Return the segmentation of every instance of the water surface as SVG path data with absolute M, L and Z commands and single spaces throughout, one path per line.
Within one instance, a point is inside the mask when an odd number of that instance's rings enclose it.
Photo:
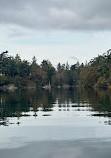
M 95 153 L 97 157 L 109 157 L 111 154 L 111 148 L 110 150 L 111 142 L 111 118 L 111 91 L 105 90 L 81 89 L 78 88 L 74 89 L 50 89 L 52 90 L 32 89 L 18 90 L 11 92 L 0 92 L 0 154 L 0 158 L 12 158 L 21 157 L 30 157 L 29 155 L 33 150 L 32 157 L 44 158 L 57 157 L 77 158 L 90 157 L 95 157 L 94 154 Z

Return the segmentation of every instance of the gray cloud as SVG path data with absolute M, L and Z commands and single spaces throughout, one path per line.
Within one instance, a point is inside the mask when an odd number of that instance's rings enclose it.
M 111 28 L 111 13 L 110 9 L 111 5 L 111 1 L 109 0 L 101 1 L 103 0 L 92 0 L 94 1 L 88 0 L 0 0 L 0 24 L 12 24 L 29 28 L 51 30 L 57 29 L 76 30 L 110 30 Z

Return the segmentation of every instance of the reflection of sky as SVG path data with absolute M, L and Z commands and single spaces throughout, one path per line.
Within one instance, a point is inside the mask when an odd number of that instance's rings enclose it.
M 86 95 L 90 94 L 88 90 L 88 93 L 81 91 L 82 94 L 79 97 L 79 91 L 73 90 L 75 91 L 69 91 L 61 89 L 60 91 L 55 89 L 51 89 L 53 90 L 49 92 L 44 90 L 39 90 L 39 94 L 37 89 L 33 90 L 32 88 L 32 90 L 22 91 L 18 93 L 18 91 L 8 93 L 3 95 L 4 100 L 3 101 L 3 109 L 1 105 L 0 110 L 4 111 L 1 114 L 1 120 L 0 125 L 3 126 L 7 125 L 16 127 L 17 126 L 28 126 L 45 125 L 50 126 L 54 125 L 59 126 L 80 126 L 84 124 L 84 126 L 92 126 L 99 125 L 110 124 L 109 113 L 110 107 L 105 106 L 108 102 L 110 106 L 110 102 L 111 101 L 106 98 L 104 98 L 104 103 L 106 104 L 102 104 L 98 107 L 99 98 L 95 95 L 95 91 L 90 91 L 91 97 Z M 102 115 L 98 115 L 98 114 L 103 114 L 103 115 L 103 117 L 98 117 Z M 82 97 L 83 94 L 88 97 Z M 4 117 L 6 120 L 2 119 Z M 103 95 L 105 96 L 104 92 Z M 93 94 L 93 99 L 92 97 Z M 2 99 L 1 102 L 2 104 Z
M 39 141 L 44 141 L 77 140 L 86 140 L 90 139 L 95 140 L 97 139 L 105 141 L 110 140 L 111 130 L 111 126 L 104 124 L 109 121 L 109 117 L 95 117 L 91 115 L 94 114 L 99 113 L 98 111 L 94 111 L 93 107 L 89 101 L 87 97 L 83 99 L 82 97 L 82 101 L 77 99 L 76 93 L 72 93 L 76 95 L 71 95 L 72 97 L 70 98 L 68 94 L 66 93 L 60 93 L 60 94 L 56 100 L 51 99 L 53 102 L 53 106 L 51 101 L 50 104 L 47 99 L 49 99 L 48 91 L 46 91 L 42 90 L 41 97 L 34 98 L 34 94 L 38 95 L 32 91 L 25 96 L 23 92 L 21 99 L 22 100 L 24 100 L 24 97 L 28 98 L 29 97 L 32 101 L 32 106 L 28 107 L 29 111 L 25 112 L 20 111 L 24 116 L 24 114 L 28 114 L 30 116 L 14 117 L 6 117 L 7 123 L 10 126 L 5 126 L 1 125 L 0 128 L 0 149 L 2 148 L 6 149 L 7 148 L 15 148 L 20 147 L 24 145 L 28 142 Z M 10 101 L 8 106 L 8 102 L 7 103 L 6 110 L 10 104 L 12 104 L 10 111 L 11 112 L 12 112 L 14 107 L 15 109 L 15 113 L 19 112 L 20 104 L 22 104 L 19 99 L 19 103 L 18 105 L 16 101 L 13 105 Z M 14 95 L 13 92 L 10 97 L 15 100 L 18 99 Z M 71 100 L 74 97 L 76 97 L 76 100 L 72 102 Z M 31 102 L 27 102 L 24 105 L 25 101 L 22 106 L 27 106 L 25 105 Z M 34 100 L 33 101 L 31 96 L 32 94 Z M 38 102 L 40 106 L 36 106 Z M 36 99 L 37 99 L 36 102 L 33 102 Z M 6 112 L 5 114 L 7 114 L 7 110 Z M 53 96 L 57 97 L 56 95 Z
M 74 103 L 72 105 L 71 101 L 70 103 L 59 104 L 58 101 L 52 106 L 54 107 L 51 108 L 47 108 L 44 112 L 42 107 L 39 107 L 35 113 L 31 107 L 29 112 L 22 112 L 23 117 L 7 117 L 7 123 L 9 126 L 16 127 L 18 126 L 18 121 L 20 126 L 57 126 L 89 126 L 87 127 L 98 126 L 101 122 L 101 125 L 105 123 L 104 122 L 109 120 L 109 118 L 100 117 L 92 117 L 92 114 L 94 114 L 97 112 L 94 112 L 92 107 L 90 107 L 89 103 L 84 103 L 86 104 L 78 103 L 80 104 Z M 47 110 L 49 109 L 49 111 Z M 36 113 L 36 117 L 35 115 Z M 24 116 L 25 115 L 27 116 Z
M 71 126 L 60 126 L 54 125 L 50 126 L 44 125 L 46 126 L 41 126 L 35 125 L 37 126 L 28 127 L 30 126 L 22 127 L 18 127 L 12 128 L 8 127 L 0 128 L 0 149 L 15 148 L 21 147 L 22 146 L 26 144 L 26 143 L 48 141 L 73 140 L 71 141 L 80 140 L 90 140 L 106 141 L 110 141 L 111 138 L 110 137 L 111 130 L 110 126 Z

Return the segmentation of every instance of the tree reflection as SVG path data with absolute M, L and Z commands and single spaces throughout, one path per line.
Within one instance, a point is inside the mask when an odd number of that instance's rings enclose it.
M 101 89 L 97 90 L 91 89 L 83 89 L 77 88 L 73 89 L 52 89 L 51 91 L 40 89 L 31 89 L 17 90 L 13 92 L 0 92 L 0 125 L 9 125 L 10 121 L 9 122 L 9 118 L 13 117 L 17 117 L 18 119 L 18 125 L 20 124 L 20 120 L 19 122 L 20 117 L 27 117 L 31 116 L 36 117 L 38 116 L 38 111 L 49 112 L 47 113 L 49 114 L 45 113 L 41 116 L 51 116 L 51 111 L 55 110 L 55 106 L 59 112 L 64 111 L 65 111 L 75 110 L 76 107 L 78 111 L 84 110 L 79 108 L 85 107 L 85 110 L 93 111 L 97 112 L 92 116 L 105 117 L 111 118 L 111 91 L 109 90 L 105 90 Z M 109 118 L 109 123 L 107 124 L 111 124 Z

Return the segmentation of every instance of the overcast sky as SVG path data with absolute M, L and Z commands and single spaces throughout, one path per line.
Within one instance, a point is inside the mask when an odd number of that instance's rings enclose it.
M 77 60 L 81 62 L 89 61 L 92 58 L 107 51 L 107 50 L 111 48 L 111 0 L 92 0 L 94 1 L 88 0 L 0 0 L 0 52 L 8 50 L 10 55 L 14 55 L 18 53 L 24 60 L 24 58 L 30 61 L 35 54 L 39 63 L 44 59 L 49 59 L 55 66 L 59 62 L 64 63 L 68 61 L 70 65 L 71 64 L 75 63 Z

